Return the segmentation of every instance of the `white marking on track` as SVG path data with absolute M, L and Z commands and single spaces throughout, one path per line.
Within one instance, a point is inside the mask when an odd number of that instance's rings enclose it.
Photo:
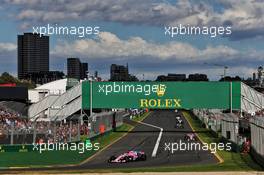
M 160 132 L 155 145 L 152 153 L 152 157 L 156 157 L 157 151 L 158 151 L 159 143 L 160 143 L 163 131 L 163 128 L 150 124 L 142 122 L 139 121 L 139 123 L 152 127 L 159 129 L 160 129 Z

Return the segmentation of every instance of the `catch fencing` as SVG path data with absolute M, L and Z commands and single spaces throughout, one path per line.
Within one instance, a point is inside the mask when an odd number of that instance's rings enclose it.
M 126 111 L 122 110 L 123 111 L 95 113 L 92 117 L 88 117 L 88 123 L 85 121 L 81 122 L 81 120 L 75 119 L 59 121 L 55 122 L 55 121 L 51 122 L 47 121 L 33 122 L 30 121 L 26 124 L 21 126 L 12 122 L 4 125 L 0 123 L 0 145 L 13 145 L 22 144 L 24 145 L 41 142 L 77 142 L 81 140 L 81 135 L 85 135 L 88 139 L 110 131 L 122 125 L 123 123 L 123 117 L 124 117 L 130 114 Z

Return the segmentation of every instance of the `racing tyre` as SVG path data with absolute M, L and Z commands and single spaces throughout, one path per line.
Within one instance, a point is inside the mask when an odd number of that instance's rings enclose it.
M 115 156 L 111 156 L 109 160 L 108 161 L 109 163 L 113 163 L 111 162 L 117 158 Z
M 129 157 L 125 157 L 125 163 L 132 161 L 131 160 L 131 158 Z
M 142 162 L 143 161 L 146 161 L 147 157 L 144 153 L 141 157 Z

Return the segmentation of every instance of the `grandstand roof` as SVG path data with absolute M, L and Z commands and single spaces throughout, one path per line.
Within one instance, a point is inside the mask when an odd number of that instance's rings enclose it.
M 34 89 L 38 90 L 51 90 L 49 91 L 55 90 L 59 90 L 66 91 L 67 79 L 67 78 L 63 79 L 62 79 L 50 82 L 37 87 L 37 88 Z

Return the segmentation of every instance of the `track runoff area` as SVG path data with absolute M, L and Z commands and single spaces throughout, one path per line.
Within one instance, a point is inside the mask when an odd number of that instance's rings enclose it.
M 124 82 L 118 85 L 107 82 L 102 83 L 98 82 L 93 83 L 89 82 L 85 82 L 82 86 L 82 109 L 101 108 L 127 108 L 131 107 L 138 108 L 150 108 L 151 110 L 143 117 L 139 116 L 140 119 L 135 119 L 128 117 L 124 118 L 124 125 L 130 126 L 128 130 L 117 130 L 111 132 L 118 133 L 123 133 L 116 139 L 115 139 L 78 164 L 65 165 L 26 167 L 10 167 L 11 171 L 43 171 L 48 170 L 80 172 L 81 171 L 90 171 L 94 172 L 107 171 L 125 171 L 129 172 L 140 171 L 210 171 L 214 170 L 221 171 L 221 165 L 225 160 L 216 153 L 219 151 L 231 151 L 231 144 L 227 143 L 223 143 L 203 142 L 199 136 L 200 133 L 195 132 L 186 114 L 190 115 L 189 111 L 175 110 L 175 108 L 183 109 L 193 107 L 217 108 L 226 109 L 231 107 L 236 108 L 239 106 L 236 91 L 240 84 L 218 83 L 171 83 L 167 82 L 163 83 L 138 83 L 127 83 L 131 86 L 125 86 Z M 231 166 L 225 170 L 235 170 L 236 163 Z M 211 102 L 214 98 L 218 98 L 218 102 Z M 237 166 L 238 170 L 244 170 L 242 166 Z M 254 170 L 249 167 L 245 167 L 245 170 Z M 102 136 L 96 139 L 99 143 Z M 203 130 L 205 134 L 209 130 Z M 196 87 L 198 90 L 194 91 Z

